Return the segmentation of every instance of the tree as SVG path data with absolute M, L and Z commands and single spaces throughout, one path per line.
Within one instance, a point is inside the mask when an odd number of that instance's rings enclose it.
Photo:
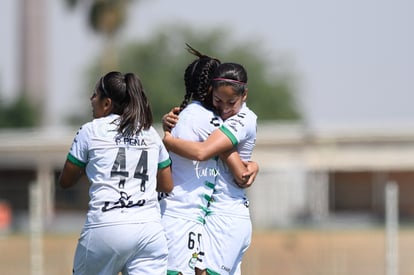
M 0 105 L 0 128 L 25 128 L 37 126 L 39 123 L 40 117 L 39 113 L 33 104 L 25 97 L 21 96 L 14 101 L 10 104 L 4 104 Z
M 104 53 L 102 56 L 102 71 L 107 71 L 109 68 L 117 65 L 117 58 L 115 48 L 115 35 L 123 26 L 126 20 L 126 14 L 127 6 L 130 0 L 91 0 L 87 1 L 71 0 L 65 0 L 65 1 L 69 8 L 74 8 L 83 4 L 87 4 L 88 14 L 88 26 L 97 33 L 103 36 L 106 40 L 104 44 L 105 46 Z
M 223 62 L 233 61 L 244 65 L 248 73 L 249 79 L 248 84 L 249 90 L 248 105 L 258 116 L 258 121 L 273 120 L 301 120 L 301 113 L 297 105 L 294 74 L 288 70 L 282 62 L 274 63 L 267 52 L 261 47 L 252 42 L 243 41 L 236 43 L 229 37 L 231 32 L 222 29 L 206 31 L 202 33 L 198 30 L 194 30 L 186 26 L 171 26 L 162 28 L 147 40 L 130 41 L 118 49 L 119 55 L 119 66 L 111 68 L 122 72 L 134 72 L 142 79 L 145 90 L 152 104 L 155 122 L 161 122 L 162 115 L 169 111 L 172 107 L 180 104 L 184 95 L 184 82 L 183 77 L 186 66 L 193 61 L 195 57 L 186 51 L 185 43 L 188 43 L 205 54 L 219 58 Z M 90 80 L 87 87 L 94 87 L 97 80 L 102 74 L 98 60 L 90 68 Z M 86 110 L 87 115 L 76 118 L 72 117 L 71 123 L 85 121 L 89 116 L 88 110 Z

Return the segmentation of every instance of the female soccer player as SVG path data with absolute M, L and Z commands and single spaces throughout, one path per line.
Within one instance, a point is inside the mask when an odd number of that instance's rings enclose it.
M 90 182 L 89 194 L 90 198 L 87 216 L 75 253 L 73 274 L 133 274 L 154 274 L 165 275 L 167 271 L 167 243 L 164 231 L 161 225 L 157 192 L 170 192 L 173 187 L 169 155 L 156 131 L 152 126 L 152 112 L 140 79 L 133 73 L 109 72 L 98 80 L 91 98 L 93 120 L 83 125 L 76 135 L 59 179 L 62 188 L 68 188 L 76 184 L 81 175 L 86 174 Z
M 218 172 L 216 159 L 210 159 L 203 161 L 194 161 L 171 153 L 174 187 L 173 191 L 160 201 L 162 214 L 162 222 L 165 228 L 169 245 L 169 258 L 168 275 L 181 274 L 194 274 L 195 263 L 201 261 L 204 253 L 200 245 L 206 213 Z M 196 141 L 203 141 L 216 129 L 221 125 L 222 121 L 220 117 L 211 111 L 212 107 L 210 90 L 212 76 L 220 63 L 217 59 L 204 55 L 190 47 L 190 52 L 199 57 L 186 68 L 184 76 L 186 91 L 185 97 L 180 107 L 165 115 L 163 121 L 165 130 L 170 131 L 169 126 L 174 126 L 178 115 L 172 113 L 179 112 L 179 121 L 172 130 L 172 135 L 179 138 Z M 240 169 L 240 175 L 246 170 L 237 153 L 228 159 L 234 159 L 234 170 Z
M 166 132 L 163 140 L 167 148 L 173 152 L 186 158 L 200 161 L 205 160 L 236 147 L 242 160 L 249 161 L 256 141 L 256 115 L 246 106 L 247 92 L 247 74 L 245 70 L 240 64 L 232 63 L 223 63 L 218 68 L 213 78 L 213 104 L 220 116 L 224 121 L 220 129 L 214 131 L 204 142 L 195 142 L 176 138 Z M 241 260 L 250 243 L 252 229 L 248 207 L 249 203 L 244 189 L 235 184 L 231 171 L 223 161 L 218 159 L 218 171 L 214 190 L 205 219 L 204 250 L 206 255 L 203 261 L 196 264 L 197 269 L 203 270 L 203 274 L 240 274 Z

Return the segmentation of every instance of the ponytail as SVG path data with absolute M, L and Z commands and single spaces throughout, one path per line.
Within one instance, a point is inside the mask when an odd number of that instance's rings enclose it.
M 105 90 L 105 95 L 111 99 L 113 108 L 111 112 L 120 116 L 118 128 L 118 133 L 119 133 L 125 136 L 131 136 L 136 134 L 143 129 L 145 130 L 149 129 L 153 122 L 153 117 L 151 107 L 143 88 L 142 83 L 138 76 L 132 73 L 123 74 L 119 72 L 110 72 L 101 78 L 101 89 Z

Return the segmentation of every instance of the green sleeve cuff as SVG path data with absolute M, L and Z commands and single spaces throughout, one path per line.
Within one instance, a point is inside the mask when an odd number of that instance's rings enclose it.
M 86 167 L 86 163 L 85 163 L 81 161 L 80 161 L 74 157 L 74 156 L 69 153 L 68 152 L 67 159 L 67 160 L 76 165 L 77 166 L 78 166 L 82 168 Z
M 171 165 L 171 160 L 169 157 L 168 159 L 158 164 L 158 169 L 161 169 L 167 167 Z
M 231 131 L 229 131 L 223 124 L 219 129 L 230 139 L 234 147 L 235 146 L 238 144 L 237 138 L 233 135 Z

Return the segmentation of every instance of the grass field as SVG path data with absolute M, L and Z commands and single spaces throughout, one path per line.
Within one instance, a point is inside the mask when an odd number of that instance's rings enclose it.
M 360 230 L 295 230 L 255 231 L 253 236 L 252 243 L 244 259 L 243 266 L 243 275 L 273 274 L 290 275 L 377 275 L 386 274 L 385 237 L 384 229 L 366 229 Z M 60 234 L 50 235 L 43 236 L 42 246 L 44 252 L 42 256 L 43 268 L 43 274 L 47 275 L 66 274 L 71 274 L 74 250 L 77 242 L 78 234 Z M 12 235 L 0 236 L 0 274 L 31 274 L 30 239 L 28 235 Z M 400 229 L 399 240 L 399 271 L 398 275 L 409 275 L 414 274 L 414 263 L 411 252 L 414 248 L 414 229 Z

